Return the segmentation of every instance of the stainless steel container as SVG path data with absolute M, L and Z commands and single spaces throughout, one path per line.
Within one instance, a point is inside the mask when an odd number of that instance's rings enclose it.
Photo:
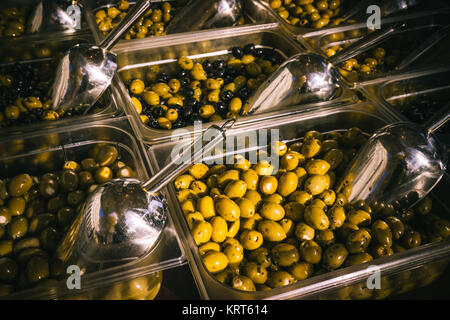
M 55 170 L 59 170 L 65 161 L 70 160 L 79 161 L 86 157 L 90 148 L 100 144 L 111 144 L 118 149 L 120 158 L 125 162 L 133 166 L 139 178 L 144 181 L 157 170 L 150 163 L 142 143 L 134 138 L 127 117 L 122 117 L 117 119 L 86 122 L 69 126 L 60 125 L 52 129 L 33 132 L 14 137 L 2 136 L 0 140 L 0 178 L 12 177 L 16 174 L 26 172 L 36 175 Z M 155 247 L 143 257 L 125 264 L 112 267 L 105 265 L 100 270 L 81 276 L 81 289 L 68 290 L 65 279 L 55 285 L 40 287 L 17 292 L 2 298 L 9 299 L 69 299 L 74 298 L 107 299 L 133 297 L 129 290 L 135 284 L 132 279 L 141 279 L 142 290 L 140 298 L 150 297 L 159 290 L 161 279 L 160 271 L 169 268 L 181 265 L 186 262 L 182 239 L 178 234 L 177 220 L 172 219 L 173 212 L 169 212 L 168 220 Z
M 250 292 L 245 292 L 234 289 L 221 283 L 207 271 L 194 241 L 180 205 L 177 200 L 176 191 L 172 184 L 169 189 L 171 208 L 176 213 L 184 230 L 183 235 L 189 261 L 194 276 L 196 280 L 201 297 L 205 299 L 244 299 L 249 300 L 272 299 L 317 299 L 321 298 L 336 299 L 382 298 L 394 293 L 405 292 L 419 286 L 425 285 L 438 277 L 444 270 L 450 258 L 450 239 L 437 243 L 429 244 L 388 257 L 377 259 L 372 262 L 341 269 L 304 280 L 291 285 L 266 291 Z M 290 117 L 284 117 L 276 120 L 262 121 L 252 124 L 244 128 L 230 132 L 231 138 L 235 135 L 245 135 L 255 131 L 269 129 L 279 129 L 280 139 L 290 140 L 300 137 L 308 130 L 317 130 L 323 132 L 345 129 L 355 126 L 370 134 L 378 128 L 398 119 L 386 113 L 383 109 L 368 103 L 362 103 L 348 106 L 319 109 Z M 177 144 L 177 142 L 153 145 L 148 148 L 149 155 L 156 168 L 162 167 L 166 163 L 166 158 Z M 435 191 L 436 196 L 436 204 L 443 209 L 437 211 L 448 218 L 450 214 L 448 200 L 443 196 L 448 188 L 448 183 L 441 183 L 439 188 Z M 380 273 L 382 281 L 381 290 L 369 290 L 365 287 L 368 277 L 372 275 L 373 269 L 367 268 L 374 265 Z M 235 153 L 245 150 L 239 148 Z
M 265 25 L 236 27 L 219 29 L 212 31 L 195 32 L 163 37 L 156 39 L 133 41 L 132 48 L 125 42 L 118 44 L 114 49 L 118 56 L 119 73 L 122 79 L 127 81 L 133 78 L 142 76 L 147 67 L 154 65 L 159 65 L 161 69 L 169 70 L 176 65 L 177 58 L 181 56 L 186 55 L 194 59 L 206 57 L 216 59 L 231 56 L 230 49 L 235 46 L 243 46 L 249 42 L 267 48 L 273 48 L 285 59 L 297 53 L 307 51 L 300 44 L 279 29 L 278 24 L 267 24 Z M 124 107 L 127 114 L 132 116 L 136 134 L 147 143 L 157 143 L 169 140 L 173 137 L 184 134 L 190 134 L 193 130 L 193 125 L 177 130 L 169 130 L 153 129 L 142 123 L 136 110 L 132 103 L 131 98 L 123 82 L 120 82 L 119 88 L 122 95 L 128 102 Z M 296 106 L 273 112 L 266 113 L 259 115 L 252 115 L 239 118 L 235 125 L 237 127 L 262 120 L 276 117 L 288 113 L 292 114 L 305 111 L 313 105 Z M 323 105 L 336 104 L 354 100 L 356 96 L 350 91 L 344 85 L 335 99 L 314 105 Z M 212 123 L 203 123 L 204 128 Z

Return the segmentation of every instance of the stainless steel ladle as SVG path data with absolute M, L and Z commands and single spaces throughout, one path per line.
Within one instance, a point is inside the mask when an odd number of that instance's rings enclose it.
M 277 110 L 285 107 L 328 100 L 334 97 L 341 86 L 341 76 L 336 66 L 340 63 L 345 61 L 365 51 L 405 26 L 405 24 L 397 24 L 387 28 L 376 31 L 359 40 L 327 59 L 320 55 L 312 53 L 300 53 L 293 56 L 286 61 L 262 83 L 249 99 L 249 114 L 254 114 Z
M 144 183 L 136 179 L 128 178 L 114 179 L 100 186 L 90 195 L 63 239 L 57 250 L 57 257 L 67 264 L 74 264 L 86 270 L 94 270 L 106 263 L 115 264 L 127 262 L 143 256 L 151 250 L 159 238 L 167 219 L 167 204 L 165 199 L 160 193 L 161 189 L 171 182 L 194 163 L 201 161 L 204 155 L 208 155 L 224 139 L 226 130 L 232 127 L 236 120 L 226 120 L 221 127 L 213 125 L 191 144 L 190 148 L 185 148 L 183 152 L 175 157 L 163 168 L 149 180 Z M 191 152 L 192 146 L 203 146 L 197 151 Z M 203 144 L 204 139 L 208 141 Z
M 67 109 L 84 107 L 90 108 L 98 99 L 109 86 L 117 69 L 117 56 L 110 50 L 120 39 L 123 34 L 144 14 L 151 4 L 152 0 L 141 0 L 134 5 L 126 15 L 98 46 L 94 46 L 86 44 L 79 44 L 69 49 L 60 62 L 58 66 L 52 92 L 52 107 L 54 110 L 61 109 L 65 110 Z
M 441 179 L 447 167 L 447 146 L 439 142 L 434 133 L 449 120 L 450 112 L 450 104 L 444 107 L 422 126 L 417 124 L 405 122 L 387 125 L 375 132 L 360 150 L 345 172 L 342 179 L 338 184 L 337 192 L 342 191 L 344 187 L 350 186 L 349 203 L 362 199 L 370 204 L 408 209 L 428 194 Z
M 178 33 L 190 31 L 195 31 L 203 29 L 233 26 L 237 23 L 242 16 L 242 5 L 241 0 L 190 0 L 171 21 L 168 26 L 167 29 L 168 34 Z

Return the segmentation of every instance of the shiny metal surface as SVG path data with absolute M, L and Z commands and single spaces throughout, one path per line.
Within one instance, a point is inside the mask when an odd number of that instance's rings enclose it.
M 338 70 L 335 66 L 344 61 L 367 50 L 390 36 L 397 30 L 403 28 L 405 24 L 397 24 L 375 32 L 357 41 L 327 60 L 320 55 L 312 53 L 303 53 L 295 55 L 286 61 L 272 74 L 265 80 L 249 99 L 249 114 L 256 114 L 280 109 L 285 107 L 330 100 L 334 97 L 341 86 L 341 76 Z
M 234 125 L 235 120 L 228 120 L 220 127 L 213 125 L 202 135 L 195 140 L 191 146 L 198 144 L 202 146 L 197 152 L 192 153 L 191 148 L 186 149 L 150 179 L 144 183 L 136 179 L 124 178 L 112 180 L 98 187 L 87 199 L 57 250 L 57 256 L 64 262 L 68 264 L 75 264 L 88 271 L 98 269 L 99 265 L 106 263 L 118 264 L 136 259 L 150 252 L 158 240 L 167 220 L 168 211 L 166 198 L 157 193 L 164 187 L 191 166 L 194 162 L 199 160 L 204 152 L 208 152 L 224 139 L 226 130 Z M 211 139 L 204 146 L 203 143 L 204 139 Z
M 175 16 L 169 24 L 167 28 L 168 34 L 199 30 L 204 29 L 233 26 L 236 25 L 243 14 L 242 1 L 240 0 L 191 0 Z
M 249 114 L 256 114 L 279 109 L 286 107 L 295 105 L 329 100 L 335 96 L 339 87 L 340 75 L 338 71 L 320 55 L 314 54 L 301 53 L 294 56 L 283 63 L 255 92 L 249 99 Z
M 52 100 L 52 109 L 86 108 L 86 112 L 92 106 L 109 86 L 117 69 L 117 56 L 109 50 L 132 25 L 141 16 L 142 16 L 151 4 L 151 0 L 141 0 L 134 6 L 114 29 L 110 33 L 106 39 L 99 46 L 78 45 L 70 49 L 61 60 L 57 68 L 56 76 L 53 87 Z
M 360 199 L 378 206 L 389 206 L 407 208 L 412 206 L 429 193 L 440 180 L 445 172 L 447 165 L 447 147 L 438 141 L 432 132 L 447 122 L 450 109 L 446 108 L 438 121 L 433 121 L 425 127 L 418 126 L 411 123 L 397 123 L 386 126 L 375 132 L 363 147 L 349 166 L 338 186 L 338 192 L 350 185 L 349 203 Z

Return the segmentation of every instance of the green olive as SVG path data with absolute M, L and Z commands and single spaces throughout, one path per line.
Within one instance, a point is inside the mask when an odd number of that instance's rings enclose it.
M 10 255 L 13 251 L 13 241 L 11 240 L 1 240 L 0 243 L 0 257 L 6 256 Z
M 314 239 L 321 247 L 326 248 L 330 246 L 335 243 L 335 236 L 333 231 L 329 229 L 324 229 L 326 230 L 321 230 L 317 232 L 316 233 Z
M 111 145 L 105 145 L 100 148 L 97 154 L 95 159 L 97 163 L 101 166 L 109 166 L 113 164 L 116 160 L 118 156 L 118 152 L 117 148 Z
M 233 198 L 242 198 L 245 194 L 247 190 L 247 184 L 245 181 L 241 180 L 236 180 L 228 183 L 224 190 L 224 192 L 228 197 Z
M 255 213 L 255 207 L 253 203 L 253 202 L 246 198 L 242 198 L 237 200 L 236 201 L 240 209 L 240 217 L 243 218 L 251 218 Z
M 248 255 L 248 259 L 249 261 L 254 262 L 263 267 L 267 268 L 271 266 L 272 264 L 272 259 L 269 250 L 265 247 L 260 247 L 255 250 L 249 252 Z
M 290 202 L 283 206 L 285 211 L 285 216 L 295 222 L 298 222 L 304 219 L 304 215 L 305 207 L 304 205 L 297 202 Z
M 293 170 L 303 163 L 305 159 L 304 155 L 298 152 L 291 150 L 290 151 L 283 155 L 280 160 L 280 168 L 288 171 L 292 171 Z
M 11 220 L 11 215 L 9 212 L 8 208 L 4 207 L 0 207 L 0 226 L 3 227 L 7 225 Z
M 279 270 L 277 271 L 270 272 L 268 278 L 267 283 L 270 287 L 275 288 L 282 287 L 296 282 L 296 280 L 293 276 L 293 275 L 286 271 Z
M 286 238 L 286 234 L 282 226 L 276 222 L 274 221 L 268 220 L 264 220 L 259 223 L 257 228 L 260 233 L 262 234 L 264 239 L 268 241 L 276 242 L 280 242 Z
M 194 221 L 192 225 L 192 233 L 194 240 L 195 241 L 197 245 L 208 242 L 211 238 L 213 230 L 212 226 L 209 222 L 205 221 Z
M 8 235 L 14 240 L 18 239 L 22 237 L 27 233 L 28 229 L 28 223 L 27 219 L 21 216 L 17 216 L 19 217 L 14 217 L 8 225 L 7 228 Z
M 198 199 L 196 205 L 196 209 L 203 215 L 205 219 L 208 219 L 216 215 L 215 210 L 214 201 L 212 197 L 208 196 L 205 196 Z
M 376 258 L 382 257 L 385 256 L 389 256 L 393 254 L 394 254 L 394 252 L 392 248 L 385 245 L 378 244 L 373 247 L 371 251 L 373 257 Z
M 189 188 L 191 184 L 195 179 L 192 175 L 188 174 L 184 174 L 176 178 L 174 182 L 174 185 L 177 190 L 180 190 L 189 189 Z
M 55 227 L 58 219 L 53 214 L 49 213 L 43 213 L 45 214 L 40 214 L 33 218 L 30 223 L 29 226 L 29 232 L 34 233 L 40 233 L 46 228 L 50 226 Z M 62 208 L 58 210 L 67 211 L 71 211 L 66 207 L 62 207 Z
M 25 210 L 26 206 L 26 201 L 21 197 L 13 197 L 9 199 L 8 204 L 8 211 L 11 215 L 12 216 L 18 216 L 23 214 Z
M 295 246 L 290 244 L 285 243 L 281 243 L 276 245 L 271 249 L 271 251 L 274 263 L 282 267 L 288 267 L 299 261 L 300 256 L 299 252 Z
M 199 251 L 200 255 L 204 255 L 206 252 L 210 251 L 214 251 L 219 252 L 220 250 L 220 246 L 218 243 L 210 241 L 210 242 L 205 243 L 200 246 L 199 247 Z
M 329 225 L 330 225 L 329 220 L 322 208 L 313 206 L 312 207 L 311 205 L 306 207 L 304 217 L 307 224 L 316 230 L 323 230 L 328 229 Z
M 393 236 L 391 230 L 389 226 L 385 221 L 381 220 L 376 220 L 372 225 L 371 229 L 374 240 L 376 240 L 378 244 L 383 245 L 385 245 L 389 247 L 392 245 Z
M 348 256 L 345 262 L 345 266 L 349 266 L 356 265 L 368 262 L 373 260 L 373 258 L 370 254 L 365 252 L 360 252 L 362 253 L 351 254 Z
M 59 185 L 58 178 L 55 174 L 51 173 L 46 173 L 48 174 L 44 174 L 40 180 L 39 187 L 40 193 L 43 197 L 48 198 L 54 197 L 59 191 Z
M 53 214 L 56 214 L 58 210 L 66 205 L 66 200 L 64 196 L 64 194 L 58 194 L 58 195 L 48 200 L 47 205 L 47 211 Z
M 325 175 L 330 168 L 330 164 L 327 161 L 319 159 L 312 159 L 305 163 L 305 168 L 308 174 L 313 175 L 317 174 L 318 175 Z
M 305 182 L 305 191 L 312 195 L 317 195 L 321 193 L 325 190 L 328 189 L 327 182 L 327 178 L 323 175 L 311 175 Z
M 226 238 L 228 230 L 228 226 L 226 220 L 219 216 L 214 216 L 210 221 L 210 223 L 212 227 L 212 231 L 211 240 L 218 243 L 223 242 Z
M 69 192 L 73 191 L 77 189 L 79 184 L 79 180 L 78 176 L 76 172 L 72 170 L 65 170 L 61 173 L 60 180 L 60 184 L 63 190 L 67 192 Z
M 314 238 L 315 234 L 315 230 L 307 224 L 302 222 L 301 222 L 297 224 L 295 228 L 295 235 L 297 239 L 303 241 L 307 240 L 311 240 Z
M 91 172 L 87 171 L 81 171 L 79 174 L 79 186 L 84 189 L 89 187 L 95 183 L 95 180 Z
M 54 252 L 56 250 L 58 243 L 60 239 L 60 235 L 58 231 L 54 228 L 52 227 L 48 227 L 42 231 L 39 237 L 41 246 L 46 250 L 50 252 Z
M 9 181 L 8 191 L 11 197 L 20 197 L 24 195 L 25 193 L 29 191 L 33 183 L 32 178 L 27 174 L 21 174 L 12 178 L 10 182 Z
M 67 196 L 67 204 L 74 207 L 78 206 L 86 197 L 86 195 L 84 191 L 80 190 L 74 190 L 76 191 L 69 192 Z
M 402 243 L 406 249 L 409 249 L 417 247 L 421 245 L 422 241 L 422 239 L 420 233 L 416 231 L 412 230 L 407 230 L 409 231 L 405 231 L 405 233 L 402 238 Z
M 257 190 L 259 181 L 259 179 L 258 175 L 255 170 L 251 169 L 247 169 L 249 170 L 245 170 L 242 174 L 242 179 L 247 185 L 247 189 L 250 190 Z
M 267 160 L 259 161 L 259 162 L 253 166 L 253 170 L 259 175 L 257 176 L 263 176 L 270 175 L 272 174 L 274 170 L 274 166 L 270 164 Z
M 81 161 L 81 165 L 84 171 L 87 171 L 93 173 L 99 166 L 95 159 L 91 158 L 86 158 Z
M 313 272 L 314 272 L 314 268 L 313 264 L 306 262 L 302 261 L 302 262 L 295 263 L 295 264 L 291 266 L 289 270 L 296 280 L 304 280 L 312 276 Z
M 260 206 L 262 203 L 262 198 L 258 191 L 252 190 L 248 190 L 244 196 L 244 198 L 250 200 L 253 204 L 255 207 L 255 211 L 259 210 Z
M 227 185 L 230 182 L 239 180 L 239 172 L 240 171 L 232 169 L 234 170 L 228 170 L 219 175 L 217 179 L 217 184 L 218 182 L 219 187 L 223 187 Z
M 192 165 L 190 169 L 189 170 L 189 174 L 196 179 L 201 179 L 207 175 L 209 171 L 209 167 L 204 164 L 200 163 L 195 163 L 197 164 Z
M 355 225 L 359 227 L 365 227 L 370 225 L 371 221 L 371 215 L 367 212 L 363 210 L 349 210 L 351 211 L 347 213 L 347 221 L 350 223 Z
M 240 238 L 240 243 L 241 241 L 243 247 L 247 250 L 254 250 L 258 248 L 262 245 L 263 241 L 263 233 L 255 230 L 245 230 L 241 233 Z
M 393 240 L 399 240 L 403 235 L 405 231 L 405 227 L 402 221 L 398 218 L 394 216 L 389 216 L 384 219 L 385 221 L 388 225 L 391 230 Z
M 428 214 L 431 210 L 432 206 L 432 201 L 430 197 L 425 197 L 424 199 L 420 201 L 416 208 L 415 208 L 418 213 L 424 215 Z
M 261 193 L 265 195 L 269 195 L 274 193 L 277 191 L 278 185 L 278 180 L 273 176 L 268 175 L 261 177 L 259 184 L 259 189 Z
M 306 140 L 303 144 L 301 150 L 301 155 L 302 153 L 305 158 L 311 158 L 318 154 L 321 148 L 321 143 L 320 139 L 313 138 Z
M 231 283 L 233 288 L 236 289 L 243 291 L 256 291 L 256 288 L 252 280 L 248 277 L 241 275 L 235 275 L 231 281 Z
M 215 201 L 215 209 L 217 213 L 221 216 L 227 221 L 234 221 L 240 218 L 240 209 L 239 207 L 233 200 L 225 198 L 221 198 Z
M 103 184 L 107 182 L 112 179 L 113 175 L 112 171 L 109 167 L 105 166 L 101 167 L 99 167 L 95 172 L 95 179 L 98 184 Z
M 36 283 L 41 280 L 44 279 L 48 278 L 49 274 L 49 267 L 48 260 L 42 257 L 36 256 L 35 256 L 31 258 L 27 264 L 26 269 L 26 273 L 28 281 L 32 283 Z
M 339 243 L 336 243 L 325 250 L 323 256 L 323 263 L 325 268 L 329 270 L 334 270 L 340 267 L 345 261 L 346 260 L 349 253 L 343 244 Z
M 322 257 L 322 249 L 319 244 L 312 240 L 306 240 L 301 243 L 299 247 L 300 256 L 302 260 L 312 264 L 317 264 L 321 261 Z
M 244 265 L 243 270 L 244 275 L 251 279 L 255 284 L 264 284 L 267 280 L 268 276 L 268 272 L 266 268 L 265 267 L 254 262 L 249 262 Z
M 236 243 L 234 244 L 230 244 L 225 246 L 223 250 L 223 252 L 226 256 L 229 262 L 230 267 L 231 266 L 236 266 L 240 264 L 243 261 L 244 257 L 244 247 L 240 243 Z
M 202 258 L 205 266 L 207 270 L 211 273 L 217 273 L 225 269 L 228 265 L 228 260 L 227 256 L 223 253 L 222 252 L 208 251 Z
M 330 166 L 329 170 L 334 170 L 339 167 L 339 166 L 342 162 L 344 157 L 342 150 L 333 148 L 334 149 L 330 149 L 323 157 L 323 160 L 330 164 Z
M 283 206 L 280 205 L 272 202 L 268 202 L 262 204 L 260 211 L 261 216 L 267 219 L 274 221 L 278 221 L 284 218 L 285 214 L 285 210 L 284 210 Z
M 367 229 L 363 228 L 358 230 L 351 232 L 348 236 L 346 240 L 346 247 L 350 253 L 358 253 L 366 251 L 370 243 L 372 238 L 370 233 Z
M 299 180 L 297 175 L 293 172 L 286 172 L 280 177 L 278 185 L 278 192 L 281 196 L 286 197 L 292 193 L 297 189 L 298 183 Z

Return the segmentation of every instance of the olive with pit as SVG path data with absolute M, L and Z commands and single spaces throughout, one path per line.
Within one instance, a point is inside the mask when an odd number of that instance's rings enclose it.
M 265 267 L 254 262 L 249 262 L 244 265 L 243 270 L 244 275 L 251 279 L 255 284 L 264 284 L 267 280 L 268 276 L 268 272 L 266 268 Z
M 300 244 L 299 249 L 300 256 L 302 260 L 312 264 L 317 264 L 321 261 L 322 257 L 322 249 L 318 243 L 312 240 L 307 240 L 305 241 L 304 241 Z
M 358 253 L 366 251 L 370 243 L 372 238 L 370 233 L 367 229 L 363 228 L 349 234 L 346 240 L 346 247 L 350 253 Z
M 238 205 L 233 200 L 226 198 L 221 198 L 215 201 L 215 209 L 217 213 L 221 216 L 227 221 L 234 221 L 240 218 L 240 209 Z
M 222 252 L 225 254 L 228 260 L 230 266 L 236 266 L 240 264 L 243 261 L 244 257 L 244 247 L 238 242 L 239 243 L 229 244 L 224 247 Z
M 282 267 L 288 267 L 299 261 L 300 257 L 299 252 L 295 246 L 290 244 L 285 243 L 281 243 L 276 245 L 271 249 L 271 253 L 273 258 L 274 263 Z
M 27 174 L 21 174 L 12 178 L 8 186 L 8 192 L 10 196 L 15 197 L 20 197 L 24 195 L 25 193 L 29 191 L 32 186 L 33 182 L 31 177 Z
M 334 270 L 342 266 L 342 265 L 345 261 L 347 258 L 349 253 L 343 244 L 339 243 L 336 243 L 325 250 L 323 256 L 323 263 L 325 268 L 329 270 Z
M 297 189 L 298 183 L 299 180 L 297 175 L 293 172 L 286 172 L 280 177 L 278 187 L 278 192 L 281 196 L 286 197 L 292 193 Z
M 243 291 L 256 291 L 256 289 L 255 285 L 252 280 L 248 277 L 243 275 L 235 275 L 231 281 L 231 283 L 233 288 L 236 289 Z
M 49 274 L 49 264 L 47 259 L 39 256 L 33 256 L 29 261 L 26 266 L 26 272 L 27 280 L 31 283 L 36 283 L 41 280 L 44 279 L 48 278 Z
M 9 282 L 13 280 L 17 277 L 18 273 L 18 269 L 19 269 L 16 263 L 13 259 L 4 257 L 5 258 L 0 258 L 0 281 Z
M 306 207 L 304 217 L 307 224 L 316 230 L 323 230 L 328 229 L 330 224 L 327 216 L 322 208 L 315 206 L 311 206 L 311 205 Z
M 327 178 L 323 175 L 318 175 L 317 174 L 309 176 L 305 182 L 305 191 L 312 195 L 317 195 L 321 193 L 328 188 L 328 183 Z
M 260 247 L 263 243 L 263 235 L 261 232 L 254 230 L 244 230 L 241 234 L 239 239 L 241 244 L 242 242 L 242 246 L 247 250 L 254 250 Z
M 265 247 L 260 247 L 255 250 L 249 252 L 247 256 L 248 260 L 256 263 L 266 268 L 270 267 L 272 264 L 272 260 L 269 249 Z
M 313 240 L 315 235 L 315 230 L 307 224 L 303 222 L 299 222 L 295 227 L 295 235 L 297 239 L 302 241 L 309 240 Z
M 202 258 L 204 264 L 207 270 L 211 273 L 217 273 L 225 269 L 228 265 L 228 259 L 226 255 L 223 252 L 209 251 Z
M 381 245 L 385 245 L 389 247 L 392 245 L 393 236 L 391 230 L 389 226 L 385 221 L 381 220 L 377 220 L 372 224 L 371 228 L 371 232 L 373 236 L 374 240 L 376 240 L 377 243 Z
M 388 225 L 391 231 L 393 240 L 400 240 L 403 235 L 405 231 L 405 227 L 402 221 L 398 218 L 394 216 L 389 216 L 384 219 L 385 221 Z
M 60 177 L 60 184 L 63 190 L 67 192 L 69 192 L 73 191 L 77 189 L 79 184 L 79 178 L 76 172 L 72 170 L 63 170 Z
M 24 236 L 27 233 L 28 229 L 28 221 L 25 217 L 19 216 L 18 217 L 14 217 L 11 222 L 7 225 L 7 232 L 10 237 L 15 240 L 20 238 Z
M 313 272 L 314 272 L 314 268 L 313 264 L 306 262 L 302 261 L 297 263 L 296 263 L 290 267 L 289 272 L 293 275 L 296 280 L 304 280 L 312 276 Z
M 117 148 L 111 145 L 107 145 L 101 147 L 98 152 L 95 159 L 97 163 L 101 166 L 109 166 L 113 164 L 116 160 L 118 156 L 118 152 Z
M 233 198 L 242 198 L 245 194 L 247 190 L 247 184 L 245 181 L 241 180 L 237 180 L 229 182 L 225 188 L 224 192 L 228 197 Z
M 265 195 L 269 195 L 274 193 L 277 191 L 278 185 L 278 180 L 273 176 L 267 175 L 260 178 L 259 189 L 261 193 Z
M 270 287 L 275 288 L 282 287 L 296 282 L 296 280 L 293 276 L 293 275 L 286 271 L 282 270 L 280 270 L 276 271 L 270 272 L 268 278 L 267 283 Z
M 267 202 L 262 204 L 260 211 L 261 216 L 269 220 L 276 221 L 283 219 L 285 215 L 285 211 L 283 207 L 279 204 L 271 202 Z
M 287 237 L 285 232 L 282 226 L 276 222 L 274 221 L 268 220 L 264 220 L 260 222 L 259 223 L 257 229 L 262 234 L 264 239 L 268 241 L 277 242 L 279 242 L 283 240 Z

